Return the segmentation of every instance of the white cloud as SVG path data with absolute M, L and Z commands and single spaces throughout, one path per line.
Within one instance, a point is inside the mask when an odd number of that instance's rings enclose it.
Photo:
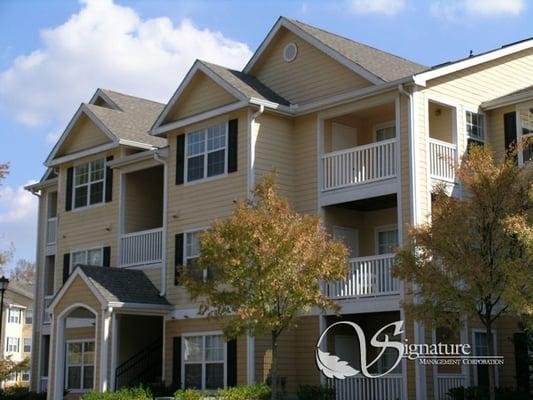
M 381 14 L 389 16 L 396 15 L 404 9 L 406 5 L 406 0 L 349 0 L 349 8 L 353 13 L 358 14 Z
M 161 101 L 167 101 L 196 58 L 202 59 L 239 69 L 252 54 L 246 44 L 230 39 L 215 31 L 197 28 L 189 19 L 182 20 L 177 26 L 167 17 L 143 19 L 131 8 L 114 4 L 112 0 L 82 0 L 82 9 L 61 25 L 41 32 L 42 47 L 30 53 L 17 57 L 8 69 L 0 73 L 0 107 L 5 111 L 13 114 L 18 121 L 27 125 L 38 126 L 51 123 L 54 130 L 60 131 L 82 101 L 87 101 L 97 87 L 109 88 Z
M 521 14 L 526 8 L 525 0 L 444 0 L 442 1 L 436 1 L 431 4 L 430 9 L 431 13 L 436 16 L 451 20 L 455 20 L 465 16 L 496 17 L 504 15 L 517 16 Z

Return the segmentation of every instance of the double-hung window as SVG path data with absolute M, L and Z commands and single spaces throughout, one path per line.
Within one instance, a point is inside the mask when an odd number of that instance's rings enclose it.
M 74 202 L 74 208 L 80 208 L 101 203 L 104 201 L 105 177 L 105 160 L 104 158 L 75 166 L 74 169 L 74 188 L 73 192 Z
M 70 269 L 72 273 L 72 271 L 76 265 L 84 265 L 103 266 L 103 248 L 97 248 L 95 249 L 81 250 L 72 253 L 71 258 L 71 265 Z
M 485 141 L 484 122 L 484 116 L 481 114 L 469 111 L 466 111 L 466 116 L 465 114 L 466 122 L 467 144 L 469 149 L 473 145 L 479 145 L 483 146 Z
M 398 245 L 398 231 L 396 227 L 385 227 L 377 229 L 377 250 L 378 254 L 388 254 L 393 253 Z
M 6 350 L 7 352 L 11 352 L 18 353 L 19 351 L 19 338 L 15 337 L 7 337 L 6 342 Z
M 78 391 L 93 389 L 94 383 L 94 377 L 95 345 L 94 341 L 75 341 L 67 343 L 67 355 L 66 378 L 66 389 Z
M 196 264 L 196 260 L 200 255 L 200 251 L 199 236 L 204 231 L 198 230 L 200 231 L 187 232 L 185 235 L 185 263 L 190 272 L 198 279 L 204 279 L 206 276 L 206 271 L 199 269 Z
M 30 379 L 30 371 L 23 371 L 21 374 L 21 380 L 24 382 L 28 382 Z
M 33 318 L 33 310 L 31 309 L 27 309 L 25 313 L 25 324 L 28 324 L 26 325 L 32 324 Z
M 32 340 L 31 338 L 24 338 L 23 341 L 23 352 L 25 353 L 29 353 L 31 352 Z
M 209 335 L 187 336 L 183 337 L 183 355 L 182 359 L 183 365 L 183 381 L 186 388 L 191 388 L 203 390 L 214 390 L 224 387 L 226 383 L 226 344 L 223 335 Z
M 186 156 L 187 160 L 186 164 L 187 172 L 186 174 L 188 182 L 194 181 L 219 175 L 226 173 L 227 167 L 226 163 L 227 141 L 227 123 L 226 122 L 188 133 L 186 137 Z
M 8 322 L 14 324 L 20 324 L 21 322 L 21 310 L 19 309 L 14 309 L 10 308 L 9 311 L 8 318 Z
M 533 160 L 533 108 L 519 110 L 520 126 L 521 134 L 522 138 L 521 140 L 524 145 L 522 153 L 522 162 L 525 162 Z
M 396 134 L 396 130 L 395 123 L 393 122 L 390 122 L 381 124 L 375 126 L 374 131 L 375 129 L 376 142 L 384 141 L 387 140 L 395 138 Z

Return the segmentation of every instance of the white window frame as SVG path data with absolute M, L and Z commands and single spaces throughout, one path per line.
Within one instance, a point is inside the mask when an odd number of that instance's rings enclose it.
M 101 205 L 105 204 L 106 192 L 106 188 L 107 162 L 106 157 L 100 157 L 91 160 L 78 163 L 73 166 L 72 191 L 72 195 L 71 202 L 73 211 L 77 210 L 81 210 L 89 208 L 101 206 Z M 90 204 L 90 198 L 91 184 L 103 182 L 103 188 L 102 201 L 94 204 Z M 91 162 L 103 160 L 103 178 L 99 180 L 92 181 L 90 180 L 91 174 Z M 76 208 L 75 201 L 76 188 L 82 187 L 87 185 L 87 198 L 86 205 L 77 207 Z M 86 184 L 76 185 L 76 168 L 80 167 L 88 164 L 88 179 Z
M 487 138 L 487 121 L 486 114 L 478 110 L 468 109 L 470 108 L 464 108 L 464 121 L 465 143 L 465 149 L 467 149 L 468 144 L 468 140 L 472 140 L 485 145 Z M 468 126 L 473 124 L 469 124 L 467 120 L 467 113 L 476 114 L 482 117 L 482 121 L 481 128 L 483 137 L 482 138 L 471 136 L 468 131 Z
M 6 352 L 11 353 L 19 353 L 20 351 L 20 338 L 11 336 L 7 336 L 9 337 L 6 337 Z M 16 344 L 10 343 L 11 342 L 16 342 Z
M 85 339 L 67 340 L 65 344 L 65 353 L 64 382 L 64 386 L 67 391 L 74 393 L 84 393 L 94 389 L 96 381 L 96 370 L 97 348 L 95 339 Z M 68 375 L 69 364 L 68 355 L 68 346 L 73 343 L 82 343 L 82 359 L 81 368 L 80 383 L 83 387 L 84 377 L 84 367 L 89 366 L 89 364 L 85 365 L 83 361 L 84 350 L 83 349 L 85 343 L 94 343 L 94 349 L 93 372 L 93 381 L 92 388 L 87 389 L 77 388 L 69 388 Z M 79 366 L 77 364 L 73 366 Z
M 528 137 L 533 136 L 532 134 L 523 135 L 522 128 L 522 123 L 521 112 L 528 111 L 533 108 L 533 102 L 529 102 L 515 107 L 516 125 L 517 133 L 516 131 L 517 143 L 521 143 L 524 139 Z M 523 151 L 518 151 L 518 159 L 519 165 L 523 165 L 524 162 Z
M 88 260 L 88 252 L 91 251 L 99 250 L 101 252 L 101 256 L 102 264 L 103 264 L 103 258 L 104 254 L 103 253 L 104 247 L 102 246 L 98 246 L 96 247 L 80 249 L 79 249 L 71 251 L 70 256 L 70 265 L 69 269 L 70 273 L 72 273 L 74 266 L 74 254 L 84 252 L 85 254 L 85 261 L 84 265 L 89 265 L 87 264 Z M 103 266 L 104 265 L 99 265 L 99 266 Z
M 22 321 L 22 310 L 18 308 L 14 308 L 10 307 L 8 311 L 8 323 L 13 324 L 19 325 Z M 16 312 L 17 315 L 12 315 L 13 312 Z M 13 321 L 12 319 L 13 316 Z
M 398 239 L 399 241 L 399 236 L 398 225 L 396 224 L 387 224 L 389 225 L 384 225 L 376 226 L 374 229 L 374 241 L 375 247 L 374 245 L 375 256 L 380 255 L 379 252 L 379 233 L 384 232 L 386 232 L 396 230 Z M 384 253 L 387 254 L 391 254 L 389 253 Z M 400 243 L 398 243 L 399 247 Z
M 193 260 L 199 257 L 200 255 L 200 251 L 197 256 L 193 257 L 189 257 L 187 254 L 187 236 L 190 235 L 197 233 L 201 234 L 201 233 L 206 231 L 210 228 L 206 227 L 201 227 L 203 228 L 197 228 L 187 231 L 184 232 L 183 248 L 183 252 L 184 264 L 185 266 L 189 265 L 189 260 Z M 204 268 L 202 272 L 202 277 L 204 280 L 207 279 L 207 275 L 208 273 L 207 269 Z
M 31 309 L 26 309 L 24 317 L 24 323 L 27 325 L 31 325 L 33 322 L 33 310 Z M 28 321 L 29 318 L 29 323 Z
M 476 355 L 476 333 L 481 333 L 486 335 L 486 331 L 475 327 L 472 331 L 472 355 Z M 493 343 L 494 347 L 493 351 L 495 355 L 498 347 L 497 342 L 497 330 L 493 329 L 492 333 L 493 337 Z M 478 386 L 478 365 L 474 363 L 473 367 L 474 371 L 474 386 Z M 495 386 L 499 386 L 499 369 L 497 365 L 494 366 L 495 376 Z
M 388 140 L 392 140 L 397 138 L 396 135 L 397 132 L 396 127 L 396 121 L 392 120 L 391 121 L 381 122 L 383 123 L 378 123 L 373 125 L 373 139 L 374 143 L 378 143 L 377 138 L 377 131 L 381 129 L 391 128 L 395 128 L 394 131 L 395 131 L 394 136 L 393 138 L 385 139 L 384 141 Z
M 228 146 L 229 126 L 229 122 L 226 118 L 226 120 L 201 128 L 188 131 L 185 135 L 184 164 L 184 183 L 189 185 L 199 182 L 203 182 L 220 178 L 228 175 Z M 225 128 L 225 142 L 224 147 L 209 151 L 207 149 L 207 141 L 208 129 L 218 125 L 223 125 Z M 219 174 L 208 177 L 207 175 L 208 161 L 208 154 L 222 150 L 224 150 L 224 173 Z M 188 176 L 188 162 L 190 158 L 199 157 L 197 156 L 204 155 L 203 178 L 201 178 L 189 181 Z M 204 151 L 189 157 L 188 150 L 189 138 L 191 134 L 197 133 L 203 131 L 205 136 L 204 147 Z
M 205 361 L 205 342 L 207 336 L 223 336 L 223 331 L 211 331 L 207 332 L 196 332 L 186 333 L 182 335 L 181 346 L 181 377 L 182 387 L 185 388 L 185 364 L 202 364 L 202 390 L 206 390 L 206 364 L 211 363 Z M 202 337 L 203 343 L 203 354 L 201 362 L 195 362 L 185 363 L 185 337 Z M 226 388 L 227 386 L 227 341 L 223 338 L 224 342 L 224 346 L 223 373 L 224 376 L 223 381 L 223 387 Z M 218 364 L 219 362 L 215 362 Z
M 32 347 L 32 338 L 30 337 L 26 337 L 24 338 L 23 339 L 23 345 L 22 352 L 25 353 L 31 353 Z M 26 347 L 29 347 L 29 350 L 26 351 Z M 28 343 L 29 341 L 29 345 Z
M 24 382 L 29 382 L 31 378 L 31 373 L 28 369 L 28 371 L 25 371 L 21 372 L 21 381 Z M 25 376 L 27 377 L 25 380 Z

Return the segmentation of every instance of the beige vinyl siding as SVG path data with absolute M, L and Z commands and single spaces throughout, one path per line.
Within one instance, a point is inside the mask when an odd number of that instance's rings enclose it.
M 229 217 L 235 207 L 235 202 L 244 200 L 247 195 L 247 151 L 248 117 L 247 110 L 243 109 L 229 114 L 222 117 L 209 120 L 172 132 L 169 136 L 168 189 L 167 252 L 168 265 L 167 272 L 167 299 L 178 308 L 189 308 L 194 306 L 186 290 L 181 286 L 174 286 L 175 235 L 186 231 L 209 227 L 213 220 Z M 238 171 L 201 181 L 196 181 L 179 185 L 175 185 L 176 165 L 176 136 L 180 134 L 236 118 L 238 118 Z
M 57 157 L 72 153 L 107 143 L 111 142 L 110 138 L 100 130 L 86 114 L 82 114 L 65 140 L 59 149 L 56 156 Z
M 282 195 L 287 197 L 292 201 L 294 197 L 293 189 L 294 185 L 294 160 L 295 150 L 293 128 L 293 120 L 288 118 L 281 117 L 277 115 L 266 113 L 257 118 L 254 128 L 257 136 L 255 148 L 255 157 L 254 170 L 257 184 L 263 175 L 269 174 L 275 171 L 277 178 L 277 183 Z
M 431 182 L 429 182 L 429 178 L 428 159 L 429 155 L 427 150 L 428 146 L 426 124 L 426 99 L 423 94 L 419 92 L 415 92 L 414 97 L 415 117 L 414 125 L 416 138 L 417 176 L 417 193 L 416 193 L 418 204 L 418 219 L 417 223 L 421 223 L 425 221 L 429 218 L 430 208 L 430 200 Z
M 199 70 L 189 83 L 186 88 L 182 93 L 179 99 L 166 116 L 164 123 L 167 123 L 217 108 L 237 101 L 237 99 L 213 80 Z
M 171 383 L 173 374 L 173 338 L 180 336 L 186 333 L 197 333 L 218 331 L 222 329 L 220 322 L 205 318 L 199 318 L 197 319 L 177 320 L 167 321 L 165 325 L 165 345 L 164 352 L 165 382 Z M 237 337 L 237 385 L 245 385 L 247 382 L 247 348 L 245 335 Z
M 504 115 L 511 112 L 515 112 L 515 106 L 513 105 L 492 110 L 486 113 L 487 138 L 487 142 L 491 147 L 495 154 L 496 160 L 502 160 L 505 153 L 505 140 L 504 119 Z
M 371 83 L 339 63 L 326 54 L 286 29 L 282 27 L 250 73 L 277 93 L 292 103 L 299 104 L 315 99 L 329 96 L 369 86 Z M 283 60 L 283 48 L 290 42 L 294 42 L 298 48 L 298 53 L 295 60 L 288 63 Z
M 317 126 L 317 118 L 316 114 L 305 115 L 294 119 L 294 147 L 295 145 L 294 160 L 295 167 L 293 184 L 294 197 L 294 205 L 297 211 L 302 213 L 315 214 L 318 212 L 318 191 L 317 164 L 318 160 L 317 149 L 317 136 L 316 132 Z
M 59 176 L 58 209 L 58 228 L 57 235 L 58 239 L 55 270 L 55 292 L 62 286 L 63 266 L 63 255 L 78 250 L 111 246 L 111 266 L 117 266 L 117 245 L 119 230 L 119 196 L 120 176 L 118 171 L 113 170 L 113 188 L 112 201 L 107 203 L 101 203 L 91 207 L 65 211 L 67 169 L 73 165 L 113 155 L 116 160 L 119 156 L 119 150 L 113 150 L 77 160 L 73 162 L 61 164 Z

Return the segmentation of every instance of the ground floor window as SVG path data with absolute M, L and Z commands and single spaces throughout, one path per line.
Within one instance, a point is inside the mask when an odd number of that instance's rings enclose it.
M 222 334 L 204 335 L 185 336 L 183 339 L 183 381 L 186 388 L 191 388 L 205 390 L 214 390 L 224 387 L 226 383 L 226 343 Z
M 30 373 L 29 371 L 25 371 L 23 372 L 22 372 L 21 376 L 21 380 L 24 382 L 28 382 L 30 379 Z
M 66 382 L 66 389 L 71 390 L 84 390 L 93 389 L 94 385 L 94 377 L 95 345 L 94 341 L 84 340 L 79 341 L 69 341 L 67 344 L 67 351 Z

